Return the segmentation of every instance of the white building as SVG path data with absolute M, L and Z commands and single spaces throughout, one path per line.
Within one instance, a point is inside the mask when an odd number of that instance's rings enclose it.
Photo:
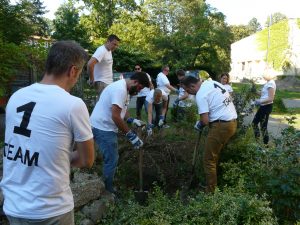
M 252 79 L 261 79 L 268 66 L 265 61 L 267 55 L 267 51 L 262 51 L 258 49 L 258 43 L 257 39 L 258 35 L 257 33 L 250 36 L 240 40 L 236 42 L 231 45 L 231 69 L 230 74 L 232 80 L 242 80 L 243 78 Z M 275 75 L 298 75 L 300 71 L 300 32 L 299 28 L 297 24 L 297 19 L 289 19 L 289 36 L 288 40 L 289 46 L 285 53 L 286 57 L 290 63 L 290 68 L 288 69 L 275 70 L 269 66 L 269 70 L 268 71 Z

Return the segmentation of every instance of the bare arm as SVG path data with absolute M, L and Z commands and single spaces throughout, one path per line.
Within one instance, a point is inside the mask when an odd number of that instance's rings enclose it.
M 163 106 L 162 111 L 162 115 L 165 116 L 167 108 L 168 101 L 163 100 Z
M 175 92 L 177 91 L 177 89 L 171 85 L 169 84 L 165 85 L 167 88 Z
M 200 119 L 203 125 L 205 125 L 205 126 L 209 124 L 209 118 L 208 113 L 202 113 L 204 114 L 200 114 Z
M 92 57 L 91 58 L 88 62 L 87 67 L 87 72 L 89 76 L 90 81 L 93 82 L 94 82 L 94 69 L 95 65 L 98 61 L 96 58 Z
M 122 109 L 117 105 L 113 104 L 112 107 L 112 119 L 118 128 L 119 129 L 126 134 L 127 133 L 128 133 L 130 129 L 129 128 L 126 123 L 121 117 L 121 113 Z
M 93 139 L 91 139 L 83 142 L 76 142 L 76 149 L 73 153 L 72 151 L 71 160 L 71 166 L 81 168 L 87 167 L 85 168 L 91 168 L 94 162 L 94 143 Z
M 150 81 L 150 85 L 149 86 L 150 90 L 154 89 L 154 85 L 153 85 L 152 81 Z
M 152 124 L 152 112 L 153 108 L 152 110 L 153 106 L 151 102 L 150 104 L 148 101 L 148 124 Z

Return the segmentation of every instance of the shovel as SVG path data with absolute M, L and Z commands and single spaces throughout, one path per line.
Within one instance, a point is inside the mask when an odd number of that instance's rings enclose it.
M 139 190 L 134 192 L 134 195 L 137 202 L 141 205 L 145 205 L 147 201 L 148 197 L 148 191 L 144 191 L 143 188 L 143 159 L 144 151 L 143 147 L 139 149 L 139 183 Z M 139 129 L 138 130 L 139 132 Z
M 195 171 L 196 159 L 198 155 L 198 150 L 200 143 L 201 136 L 202 132 L 202 130 L 201 129 L 198 133 L 197 141 L 193 152 L 192 167 L 191 177 L 190 178 L 188 182 L 184 185 L 182 190 L 180 194 L 181 199 L 185 202 L 186 200 L 187 191 L 191 188 L 193 182 L 195 177 Z

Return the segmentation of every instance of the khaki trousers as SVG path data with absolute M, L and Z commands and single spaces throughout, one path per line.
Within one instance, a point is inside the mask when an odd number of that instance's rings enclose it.
M 206 141 L 204 153 L 204 170 L 206 178 L 206 192 L 213 192 L 217 184 L 217 166 L 221 150 L 231 137 L 235 134 L 237 126 L 236 120 L 228 122 L 214 122 L 209 125 L 209 130 L 208 135 Z

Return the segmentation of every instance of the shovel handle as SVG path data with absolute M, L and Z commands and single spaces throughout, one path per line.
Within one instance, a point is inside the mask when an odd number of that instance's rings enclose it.
M 140 190 L 142 193 L 143 189 L 143 155 L 144 151 L 145 150 L 141 149 L 139 151 L 139 178 Z
M 201 129 L 198 133 L 197 141 L 195 146 L 193 154 L 192 167 L 193 167 L 192 169 L 194 170 L 196 159 L 196 158 L 198 151 L 199 146 L 202 132 L 202 131 Z

